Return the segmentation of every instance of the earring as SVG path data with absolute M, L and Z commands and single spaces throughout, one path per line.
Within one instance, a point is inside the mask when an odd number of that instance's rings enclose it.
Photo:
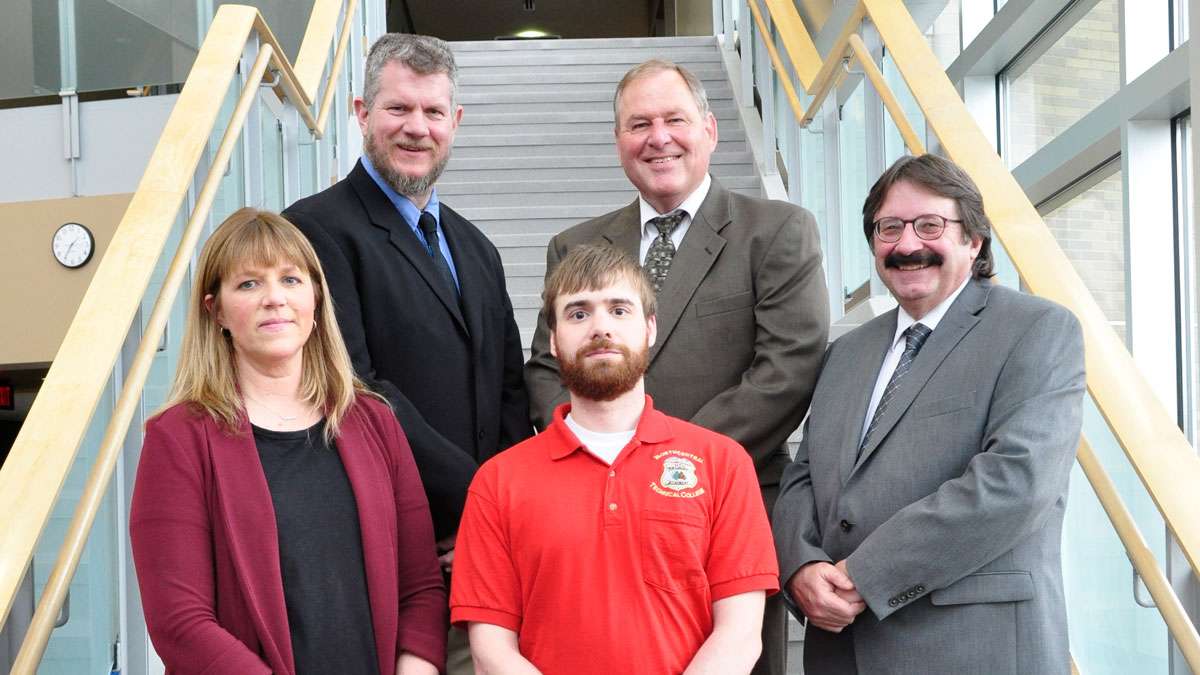
M 220 329 L 221 335 L 226 338 L 230 338 L 231 334 L 228 328 L 227 328 L 223 326 Z

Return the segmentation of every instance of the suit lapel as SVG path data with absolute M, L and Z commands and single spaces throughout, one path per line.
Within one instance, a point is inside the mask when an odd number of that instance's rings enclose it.
M 949 354 L 979 321 L 978 315 L 986 305 L 989 287 L 972 280 L 966 286 L 934 330 L 913 362 L 911 369 L 896 392 L 855 464 L 855 471 L 865 463 L 909 408 L 913 401 Z
M 390 243 L 405 257 L 465 333 L 468 329 L 456 299 L 440 278 L 429 255 L 415 234 L 388 198 L 360 164 L 350 174 L 351 183 L 364 205 L 373 226 L 381 228 L 388 233 Z
M 731 220 L 729 212 L 728 192 L 713 178 L 709 192 L 692 221 L 671 264 L 670 270 L 660 292 L 657 319 L 657 340 L 650 352 L 651 364 L 668 340 L 699 286 L 703 281 L 727 242 L 719 233 Z
M 228 537 L 227 544 L 253 622 L 268 663 L 285 664 L 294 670 L 294 657 L 292 653 L 279 557 L 278 537 L 272 500 L 249 423 L 244 417 L 235 437 L 218 430 L 210 421 L 210 432 L 213 470 L 218 488 L 219 508 Z
M 378 461 L 376 453 L 368 450 L 379 443 L 379 438 L 372 443 L 364 426 L 365 416 L 356 408 L 352 408 L 341 426 L 337 448 L 353 492 L 357 508 L 369 601 L 377 645 L 388 645 L 388 635 L 394 635 L 398 602 L 395 579 L 397 572 L 395 562 L 398 558 L 398 552 L 393 544 L 393 535 L 396 531 L 396 513 L 393 502 L 381 497 L 393 495 L 389 468 Z M 379 654 L 381 672 L 385 671 L 386 654 Z
M 841 436 L 841 453 L 840 476 L 843 485 L 847 482 L 854 469 L 866 414 L 879 372 L 895 332 L 898 311 L 894 309 L 872 324 L 872 334 L 865 337 L 868 358 L 854 358 L 849 375 L 840 382 L 846 402 L 849 406 Z
M 606 244 L 622 250 L 628 254 L 641 265 L 640 255 L 641 229 L 639 204 L 636 198 L 633 203 L 617 212 L 600 234 Z
M 455 264 L 455 270 L 459 284 L 459 300 L 453 304 L 464 320 L 464 328 L 471 339 L 474 353 L 479 354 L 482 350 L 482 340 L 485 333 L 483 326 L 483 313 L 486 308 L 485 296 L 482 284 L 487 282 L 477 273 L 490 267 L 479 256 L 478 248 L 465 244 L 468 238 L 466 230 L 469 225 L 449 208 L 441 206 L 440 223 Z

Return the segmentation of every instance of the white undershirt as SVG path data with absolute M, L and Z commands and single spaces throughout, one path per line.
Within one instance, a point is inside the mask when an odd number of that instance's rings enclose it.
M 686 214 L 671 235 L 670 238 L 677 251 L 692 220 L 709 192 L 712 180 L 706 173 L 702 182 L 677 208 L 667 211 L 683 210 Z M 659 213 L 643 198 L 639 194 L 640 217 L 642 225 L 642 233 L 639 251 L 639 262 L 644 262 L 652 242 L 659 236 L 658 229 L 649 223 L 650 219 L 666 215 Z
M 568 413 L 564 419 L 567 426 L 581 442 L 586 450 L 609 465 L 613 463 L 620 452 L 629 442 L 635 433 L 635 429 L 617 432 L 597 432 L 589 430 L 583 427 Z
M 897 324 L 892 343 L 882 363 L 860 433 L 859 443 L 861 445 L 876 409 L 905 349 L 907 341 L 903 337 L 905 332 L 909 327 L 918 322 L 900 306 L 897 316 Z M 924 325 L 933 331 L 970 280 L 969 275 L 955 291 L 918 321 Z

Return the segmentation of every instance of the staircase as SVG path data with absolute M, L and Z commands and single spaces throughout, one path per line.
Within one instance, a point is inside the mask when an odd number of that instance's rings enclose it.
M 549 238 L 570 226 L 630 203 L 637 195 L 621 169 L 615 150 L 612 100 L 616 85 L 629 68 L 649 58 L 665 58 L 685 66 L 703 81 L 719 130 L 719 143 L 709 171 L 731 190 L 759 196 L 760 184 L 715 37 L 697 37 L 526 41 L 488 41 L 451 43 L 461 72 L 458 99 L 465 109 L 450 162 L 437 185 L 439 198 L 478 226 L 498 248 L 505 264 L 508 288 L 526 349 L 535 328 L 545 270 L 545 251 Z

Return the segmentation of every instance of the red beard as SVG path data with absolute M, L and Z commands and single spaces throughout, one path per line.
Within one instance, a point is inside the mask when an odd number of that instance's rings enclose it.
M 562 354 L 558 355 L 559 370 L 562 383 L 571 393 L 584 399 L 596 401 L 611 401 L 634 388 L 646 372 L 648 361 L 648 344 L 635 354 L 628 348 L 599 337 L 580 348 L 571 360 L 564 359 Z M 589 365 L 585 361 L 587 353 L 604 349 L 615 349 L 623 355 L 620 361 L 602 360 Z

